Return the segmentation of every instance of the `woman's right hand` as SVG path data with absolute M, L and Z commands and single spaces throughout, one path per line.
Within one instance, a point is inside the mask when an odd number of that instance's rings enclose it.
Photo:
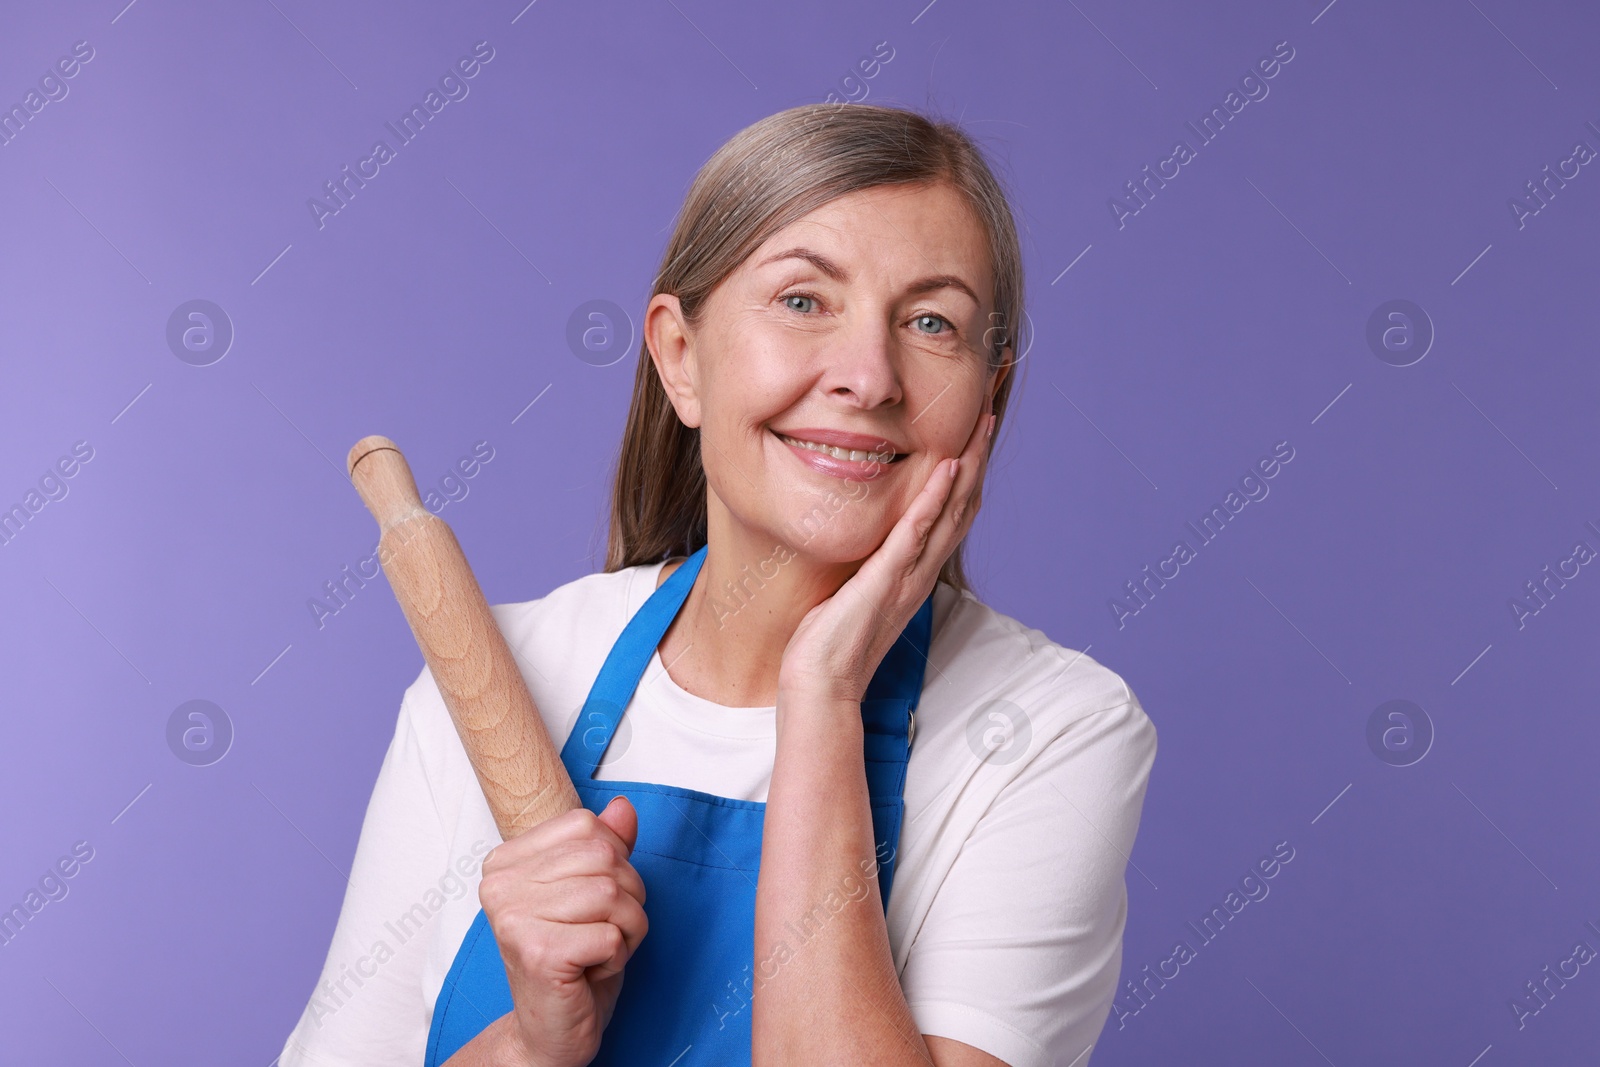
M 628 860 L 637 837 L 637 813 L 625 797 L 615 797 L 599 815 L 580 807 L 551 819 L 497 846 L 485 858 L 479 896 L 504 961 L 514 1008 L 496 1027 L 506 1045 L 501 1060 L 531 1067 L 582 1067 L 594 1058 L 620 992 L 624 966 L 647 932 L 644 883 Z

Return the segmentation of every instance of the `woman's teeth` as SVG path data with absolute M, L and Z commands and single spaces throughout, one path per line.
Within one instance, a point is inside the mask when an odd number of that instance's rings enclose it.
M 879 452 L 852 450 L 802 440 L 780 434 L 775 435 L 788 444 L 829 455 L 839 459 L 862 462 L 891 463 L 898 457 L 894 451 L 889 449 Z

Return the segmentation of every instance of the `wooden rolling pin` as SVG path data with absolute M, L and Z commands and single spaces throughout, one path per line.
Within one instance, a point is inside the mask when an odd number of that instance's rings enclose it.
M 486 600 L 449 525 L 424 507 L 409 467 L 398 447 L 384 436 L 368 436 L 353 445 L 346 462 L 353 484 L 380 526 L 379 561 L 443 697 L 503 839 L 508 839 L 581 803 Z

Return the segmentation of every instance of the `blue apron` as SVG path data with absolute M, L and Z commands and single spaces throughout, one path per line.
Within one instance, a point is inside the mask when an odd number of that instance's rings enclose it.
M 627 963 L 619 996 L 592 1065 L 674 1065 L 749 1064 L 751 1057 L 751 992 L 754 987 L 754 913 L 765 804 L 655 783 L 592 779 L 644 672 L 692 586 L 707 553 L 703 546 L 675 570 L 629 621 L 609 653 L 560 754 L 583 805 L 598 814 L 619 793 L 638 810 L 638 836 L 629 860 L 645 884 L 649 931 Z M 864 751 L 882 902 L 887 909 L 904 806 L 903 793 L 914 712 L 921 692 L 932 623 L 931 593 L 879 665 L 863 699 Z M 424 1067 L 437 1067 L 513 1006 L 503 961 L 485 914 L 481 909 L 465 936 L 436 1000 Z

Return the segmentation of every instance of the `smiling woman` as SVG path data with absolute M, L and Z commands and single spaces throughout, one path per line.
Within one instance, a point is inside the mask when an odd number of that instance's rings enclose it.
M 899 109 L 866 105 L 812 105 L 779 113 L 738 133 L 706 163 L 686 198 L 647 312 L 646 331 L 613 501 L 608 570 L 654 559 L 704 542 L 709 515 L 678 503 L 702 498 L 709 472 L 701 465 L 702 434 L 669 396 L 654 368 L 650 332 L 664 308 L 671 314 L 673 334 L 684 334 L 709 319 L 708 344 L 724 344 L 727 330 L 760 330 L 742 356 L 785 358 L 852 344 L 868 329 L 884 342 L 883 316 L 903 314 L 889 340 L 924 355 L 916 366 L 933 373 L 939 393 L 964 376 L 967 425 L 978 415 L 978 374 L 995 372 L 989 386 L 997 428 L 1004 418 L 1012 383 L 1007 325 L 1022 320 L 1023 275 L 1014 223 L 1004 194 L 973 144 L 957 129 Z M 898 409 L 870 413 L 854 447 L 882 447 L 877 439 L 891 418 L 908 424 L 931 397 L 899 397 Z M 967 589 L 959 545 L 939 575 L 959 589 Z M 883 274 L 850 276 L 845 257 L 874 272 L 893 265 L 895 292 Z M 792 351 L 775 351 L 772 338 L 787 335 L 796 341 Z M 969 273 L 932 267 L 932 255 Z M 961 411 L 941 413 L 946 427 L 960 421 Z M 797 422 L 774 429 L 806 428 Z
M 1087 1065 L 1115 993 L 1127 905 L 1124 877 L 1156 748 L 1155 728 L 1116 673 L 981 603 L 962 573 L 962 543 L 978 512 L 987 460 L 1014 382 L 1010 324 L 1022 321 L 1023 268 L 1011 209 L 979 150 L 957 126 L 894 107 L 851 104 L 790 108 L 740 131 L 705 164 L 689 192 L 645 311 L 639 364 L 615 473 L 606 569 L 495 612 L 583 805 L 503 842 L 429 671 L 410 687 L 371 799 L 324 977 L 365 952 L 383 922 L 469 840 L 492 839 L 473 900 L 449 901 L 331 1020 L 307 1008 L 281 1064 L 767 1064 Z

